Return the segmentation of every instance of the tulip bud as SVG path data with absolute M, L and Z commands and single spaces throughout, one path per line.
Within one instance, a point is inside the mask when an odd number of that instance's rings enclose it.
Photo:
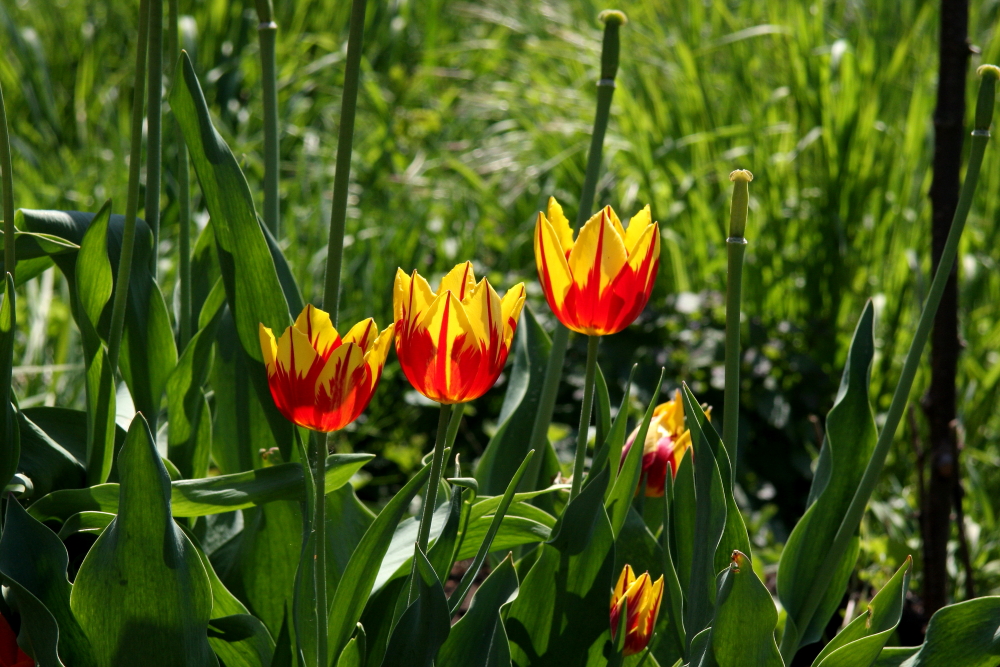
M 633 655 L 645 649 L 653 635 L 663 593 L 663 576 L 653 583 L 647 571 L 636 578 L 631 566 L 626 564 L 612 593 L 610 609 L 610 624 L 613 643 L 618 636 L 619 626 L 625 630 L 622 654 L 626 656 Z M 625 618 L 622 624 L 621 617 L 624 613 Z

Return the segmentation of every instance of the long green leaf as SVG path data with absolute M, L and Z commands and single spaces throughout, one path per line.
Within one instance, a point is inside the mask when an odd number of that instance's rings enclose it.
M 119 458 L 121 482 L 118 515 L 89 551 L 77 575 L 70 601 L 73 612 L 92 644 L 97 664 L 106 667 L 128 664 L 142 664 L 151 667 L 185 665 L 210 667 L 218 664 L 206 636 L 212 605 L 210 581 L 195 547 L 170 517 L 170 483 L 144 419 L 136 415 Z
M 424 466 L 387 504 L 372 524 L 354 552 L 332 599 L 329 620 L 329 647 L 331 656 L 338 656 L 346 645 L 361 615 L 379 570 L 379 566 L 392 540 L 394 530 L 415 495 L 423 485 L 430 471 L 429 466 Z
M 778 614 L 770 594 L 755 573 L 748 557 L 740 552 L 733 552 L 731 566 L 720 575 L 718 600 L 711 630 L 711 649 L 719 667 L 784 667 L 774 637 Z
M 805 603 L 817 571 L 821 567 L 845 513 L 853 498 L 876 443 L 877 431 L 869 399 L 869 389 L 871 365 L 874 354 L 874 307 L 869 301 L 857 325 L 849 351 L 836 401 L 827 418 L 825 439 L 810 493 L 810 506 L 791 534 L 782 553 L 777 576 L 778 595 L 800 636 L 796 645 L 800 646 L 817 641 L 840 601 L 858 554 L 858 538 L 838 564 L 837 569 L 808 627 L 799 627 L 798 615 Z
M 419 579 L 417 597 L 404 611 L 393 631 L 381 667 L 431 667 L 440 647 L 448 637 L 450 630 L 450 616 L 448 604 L 442 586 L 435 573 L 433 567 L 418 547 L 416 555 L 417 561 L 416 575 Z
M 1000 659 L 1000 596 L 990 596 L 970 600 L 944 607 L 935 613 L 928 624 L 925 641 L 919 648 L 883 648 L 878 660 L 874 663 L 875 667 L 976 667 L 995 667 Z
M 202 516 L 252 507 L 280 500 L 300 500 L 304 498 L 302 468 L 299 463 L 288 463 L 242 473 L 192 480 L 181 480 L 171 483 L 171 503 L 174 517 Z M 118 512 L 119 484 L 104 484 L 82 489 L 56 491 L 36 501 L 28 510 L 39 521 L 59 520 L 63 521 L 73 514 L 84 511 Z M 331 492 L 346 484 L 357 470 L 374 457 L 369 454 L 336 454 L 327 458 L 326 487 Z
M 15 291 L 12 276 L 5 273 L 3 302 L 0 306 L 0 433 L 3 437 L 3 441 L 0 445 L 0 493 L 17 471 L 20 456 L 20 431 L 16 411 L 11 402 L 11 378 L 13 362 L 13 353 L 16 324 Z

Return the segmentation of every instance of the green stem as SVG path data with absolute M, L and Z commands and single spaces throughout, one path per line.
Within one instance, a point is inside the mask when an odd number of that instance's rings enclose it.
M 1000 69 L 984 67 L 980 69 L 982 76 L 977 107 L 975 129 L 972 134 L 969 162 L 959 201 L 948 236 L 911 344 L 882 429 L 861 481 L 843 518 L 822 565 L 815 573 L 810 590 L 801 613 L 794 619 L 795 635 L 787 627 L 780 651 L 785 663 L 789 663 L 798 648 L 801 635 L 812 621 L 820 601 L 824 598 L 834 573 L 860 523 L 883 466 L 907 402 L 926 342 L 947 280 L 955 261 L 960 240 L 972 203 L 986 146 L 990 136 L 989 128 L 994 102 L 996 78 L 1000 73 Z
M 447 429 L 445 446 L 445 450 L 453 449 L 454 445 L 464 412 L 464 403 L 453 404 L 453 409 L 450 418 Z
M 601 337 L 593 335 L 588 337 L 588 349 L 583 401 L 581 410 L 570 497 L 571 502 L 579 493 L 582 486 L 584 467 L 588 444 L 588 435 L 592 416 L 593 400 L 596 376 L 598 346 Z
M 620 12 L 607 12 L 600 15 L 605 24 L 602 52 L 601 78 L 598 84 L 598 99 L 585 178 L 574 228 L 576 232 L 588 218 L 593 205 L 602 157 L 603 143 L 610 115 L 610 108 L 615 86 L 614 81 L 617 73 L 620 47 L 619 29 L 625 22 L 625 16 Z M 562 375 L 570 331 L 563 325 L 557 322 L 553 335 L 548 361 L 530 438 L 529 449 L 533 449 L 540 454 L 534 457 L 526 474 L 523 490 L 537 488 L 542 462 L 546 459 L 543 448 L 548 442 L 548 432 Z
M 362 52 L 366 4 L 366 0 L 352 0 L 352 7 L 346 64 L 335 173 L 323 303 L 335 326 L 338 322 L 340 285 L 350 170 Z
M 417 543 L 418 549 L 426 554 L 443 464 L 449 423 L 453 406 L 446 404 L 441 404 L 438 427 L 430 472 L 423 500 Z M 410 582 L 408 602 L 412 603 L 416 599 L 417 591 L 416 573 L 415 569 Z M 416 551 L 413 558 L 416 564 Z
M 264 223 L 277 239 L 279 231 L 279 128 L 277 97 L 276 44 L 277 25 L 273 19 L 272 9 L 269 0 L 258 0 L 256 4 L 259 22 L 258 29 L 262 71 L 264 134 L 264 202 L 263 215 Z
M 14 278 L 16 262 L 13 194 L 12 177 L 12 164 L 6 113 L 2 90 L 0 87 L 0 179 L 2 185 L 2 210 L 4 221 L 4 270 Z
M 139 13 L 139 29 L 137 43 L 135 78 L 132 103 L 130 156 L 129 165 L 129 176 L 122 243 L 116 280 L 108 343 L 108 359 L 113 373 L 117 367 L 123 329 L 134 247 L 135 228 L 138 204 L 143 116 L 143 102 L 145 86 L 145 69 L 149 20 L 149 0 L 140 0 Z
M 161 147 L 162 143 L 163 37 L 163 0 L 149 0 L 148 65 L 147 100 L 147 146 L 146 183 L 144 209 L 145 219 L 151 230 L 153 239 L 152 250 L 150 257 L 150 270 L 155 280 L 158 270 L 158 255 L 160 232 Z
M 326 570 L 325 479 L 326 459 L 334 433 L 323 435 L 316 433 L 313 439 L 315 450 L 314 454 L 315 464 L 314 486 L 315 496 L 314 528 L 315 536 L 315 582 L 318 637 L 317 642 L 317 666 L 324 667 L 328 665 L 327 655 L 328 651 L 328 634 L 325 630 L 328 624 L 328 616 L 326 578 Z
M 749 171 L 738 170 L 729 175 L 734 184 L 732 201 L 729 237 L 727 241 L 728 263 L 726 306 L 725 360 L 724 416 L 723 423 L 723 441 L 732 464 L 733 476 L 735 472 L 738 441 L 738 429 L 740 374 L 740 322 L 743 263 L 747 242 L 744 237 L 748 205 L 748 184 L 752 177 Z
M 179 276 L 180 304 L 178 341 L 181 351 L 185 348 L 192 335 L 192 312 L 190 226 L 190 175 L 187 149 L 179 122 L 174 118 L 174 135 L 177 152 L 177 164 L 179 256 Z M 178 4 L 179 0 L 168 0 L 168 47 L 167 45 L 169 76 L 173 80 L 179 53 L 178 21 L 179 17 Z

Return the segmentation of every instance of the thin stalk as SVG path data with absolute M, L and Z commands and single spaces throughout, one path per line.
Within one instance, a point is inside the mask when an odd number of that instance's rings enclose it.
M 334 434 L 329 432 L 326 436 L 316 433 L 312 439 L 314 444 L 315 473 L 314 478 L 315 500 L 314 522 L 315 542 L 315 577 L 318 638 L 317 643 L 317 666 L 322 667 L 328 665 L 327 655 L 328 651 L 328 634 L 325 630 L 328 624 L 327 590 L 326 585 L 326 569 L 325 478 L 326 460 Z
M 185 348 L 192 335 L 192 312 L 190 228 L 190 174 L 187 149 L 179 123 L 174 117 L 174 139 L 177 151 L 177 162 L 179 261 L 179 277 L 180 303 L 178 341 L 181 351 Z M 168 44 L 167 48 L 169 76 L 172 82 L 179 55 L 179 46 L 178 23 L 179 17 L 178 0 L 168 0 Z
M 976 115 L 975 128 L 972 133 L 969 163 L 953 222 L 912 341 L 882 429 L 861 481 L 821 567 L 816 572 L 804 608 L 794 624 L 800 632 L 792 632 L 788 625 L 779 650 L 787 665 L 798 649 L 800 633 L 807 628 L 828 588 L 833 574 L 861 520 L 872 492 L 876 484 L 907 402 L 926 342 L 947 280 L 955 261 L 959 243 L 972 203 L 986 146 L 990 136 L 989 128 L 994 104 L 996 81 L 1000 74 L 1000 68 L 987 65 L 979 68 L 981 79 Z
M 464 403 L 453 404 L 453 409 L 450 418 L 446 435 L 445 450 L 453 450 L 454 445 L 464 412 Z
M 132 105 L 129 175 L 122 244 L 116 280 L 108 343 L 108 358 L 112 371 L 117 368 L 121 342 L 133 254 L 136 219 L 138 205 L 143 116 L 143 104 L 145 85 L 145 68 L 148 37 L 149 13 L 149 0 L 140 0 L 139 11 L 139 27 L 137 43 L 135 78 Z
M 583 401 L 581 410 L 570 497 L 571 502 L 579 493 L 582 486 L 584 467 L 588 444 L 589 429 L 592 416 L 593 400 L 596 376 L 597 358 L 600 336 L 588 336 L 588 348 Z
M 366 0 L 352 0 L 352 6 L 337 153 L 330 226 L 323 306 L 329 312 L 335 327 L 338 321 L 340 285 L 350 169 L 359 82 L 365 20 Z
M 615 86 L 620 51 L 619 28 L 627 22 L 625 14 L 619 11 L 604 11 L 599 17 L 605 25 L 602 49 L 601 78 L 598 82 L 597 105 L 585 178 L 574 227 L 576 233 L 589 216 L 595 196 L 602 158 L 603 143 L 610 115 L 610 108 Z M 542 447 L 548 443 L 548 432 L 562 375 L 569 335 L 569 330 L 558 322 L 554 332 L 542 388 L 530 438 L 529 448 L 541 453 L 533 459 L 526 475 L 524 489 L 534 489 L 539 482 L 540 466 L 545 458 Z
M 728 262 L 726 308 L 725 365 L 724 415 L 723 426 L 723 441 L 731 461 L 734 476 L 738 441 L 739 390 L 740 380 L 740 322 L 743 263 L 747 242 L 744 237 L 748 206 L 748 184 L 753 178 L 751 172 L 744 170 L 736 170 L 729 175 L 734 185 L 731 208 L 729 236 L 727 240 Z
M 0 180 L 2 184 L 2 207 L 4 222 L 4 270 L 14 277 L 16 261 L 13 195 L 12 178 L 12 164 L 6 113 L 2 90 L 0 87 Z
M 279 231 L 279 130 L 277 96 L 276 51 L 276 41 L 277 25 L 273 19 L 273 13 L 270 0 L 257 0 L 258 28 L 262 73 L 263 96 L 264 138 L 264 202 L 263 215 L 264 223 L 277 239 Z
M 434 450 L 432 459 L 430 475 L 428 479 L 423 501 L 417 543 L 419 550 L 426 553 L 428 545 L 432 521 L 443 464 L 444 455 L 449 423 L 453 406 L 446 404 L 441 404 L 438 427 Z M 416 570 L 411 576 L 408 600 L 411 604 L 417 597 Z M 415 552 L 414 559 L 415 565 L 417 556 Z
M 162 144 L 163 36 L 163 0 L 149 0 L 147 115 L 147 145 L 146 184 L 144 210 L 145 219 L 151 230 L 153 239 L 152 252 L 150 256 L 150 270 L 155 279 L 158 269 L 158 253 L 160 233 L 161 148 Z

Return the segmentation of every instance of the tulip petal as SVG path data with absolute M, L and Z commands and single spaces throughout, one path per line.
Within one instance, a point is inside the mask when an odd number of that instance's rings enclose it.
M 371 317 L 363 320 L 350 329 L 347 334 L 343 337 L 343 343 L 355 343 L 363 352 L 367 352 L 378 333 L 377 325 Z
M 418 324 L 435 298 L 434 294 L 426 280 L 415 271 L 410 277 L 398 269 L 394 285 L 393 305 L 395 322 L 403 327 L 408 331 L 412 331 Z
M 526 299 L 526 291 L 523 283 L 519 283 L 507 291 L 501 302 L 501 320 L 503 324 L 503 343 L 509 349 L 514 332 Z
M 550 305 L 557 313 L 562 306 L 573 281 L 569 263 L 560 243 L 557 232 L 544 214 L 539 213 L 536 224 L 534 246 L 540 281 Z
M 650 206 L 647 204 L 644 208 L 631 218 L 628 227 L 625 232 L 624 241 L 625 246 L 630 258 L 635 254 L 636 244 L 652 223 Z
M 262 353 L 268 375 L 273 376 L 276 371 L 276 367 L 277 345 L 272 330 L 259 323 L 259 335 Z
M 625 231 L 621 222 L 615 211 L 610 206 L 606 206 L 603 211 L 608 217 L 612 226 L 624 243 Z
M 565 215 L 562 207 L 554 197 L 550 196 L 547 205 L 547 217 L 556 233 L 556 235 L 564 255 L 568 255 L 574 244 L 572 227 Z
M 331 350 L 339 345 L 341 340 L 332 322 L 328 313 L 315 307 L 311 304 L 307 304 L 296 320 L 293 326 L 305 335 L 310 344 L 321 357 L 327 358 Z
M 365 355 L 365 361 L 368 365 L 372 375 L 372 392 L 379 380 L 393 340 L 394 329 L 394 325 L 390 325 L 380 333 L 369 348 Z
M 347 343 L 337 347 L 327 360 L 317 378 L 315 388 L 317 397 L 325 395 L 329 401 L 335 405 L 341 405 L 354 387 L 350 381 L 357 370 L 365 366 L 363 353 L 360 347 L 353 343 Z
M 635 273 L 637 278 L 637 287 L 641 289 L 649 287 L 650 273 L 656 270 L 660 253 L 660 243 L 658 223 L 654 223 L 645 228 L 628 257 L 628 264 Z
M 471 261 L 467 261 L 457 265 L 442 278 L 437 294 L 439 295 L 448 290 L 452 291 L 459 301 L 466 302 L 469 297 L 471 297 L 475 289 L 476 285 L 473 267 Z
M 471 297 L 464 304 L 465 310 L 473 330 L 481 346 L 488 350 L 497 351 L 502 338 L 503 326 L 501 300 L 487 280 L 483 278 L 475 287 Z
M 606 210 L 593 217 L 582 228 L 569 258 L 569 268 L 574 283 L 588 299 L 598 300 L 602 292 L 612 283 L 628 260 L 621 234 L 615 230 Z

